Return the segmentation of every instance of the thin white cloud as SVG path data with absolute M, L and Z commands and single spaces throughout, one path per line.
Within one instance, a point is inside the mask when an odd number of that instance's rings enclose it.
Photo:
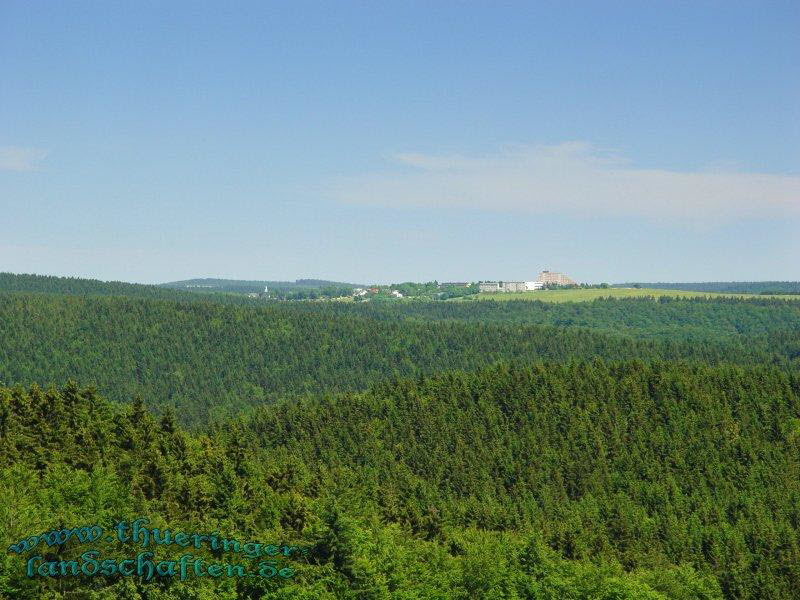
M 0 170 L 15 171 L 31 171 L 36 169 L 39 161 L 47 155 L 46 151 L 40 149 L 10 146 L 0 147 Z
M 620 156 L 599 149 L 585 142 L 569 142 L 554 146 L 522 146 L 489 156 L 474 157 L 457 155 L 398 154 L 394 158 L 400 168 L 395 171 L 337 180 L 328 191 L 339 201 L 396 207 L 407 206 L 457 207 L 538 214 L 563 214 L 581 217 L 606 216 L 629 216 L 703 223 L 752 217 L 800 217 L 800 176 L 757 173 L 726 170 L 681 171 L 637 168 Z

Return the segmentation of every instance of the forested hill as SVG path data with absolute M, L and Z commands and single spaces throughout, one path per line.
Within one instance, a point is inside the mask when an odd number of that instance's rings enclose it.
M 71 597 L 89 583 L 98 598 L 162 598 L 370 599 L 435 598 L 443 600 L 560 598 L 634 600 L 793 599 L 800 585 L 800 382 L 797 375 L 773 368 L 596 361 L 520 366 L 501 364 L 472 373 L 443 373 L 430 378 L 389 380 L 370 390 L 265 406 L 256 413 L 196 436 L 184 432 L 170 413 L 155 421 L 141 406 L 115 407 L 71 383 L 60 390 L 0 389 L 0 536 L 5 547 L 33 533 L 92 522 L 108 528 L 118 519 L 139 514 L 172 531 L 214 531 L 243 540 L 281 541 L 309 548 L 295 578 L 284 583 L 244 578 L 193 578 L 183 584 L 143 584 L 134 578 L 26 578 L 24 555 L 0 554 L 0 596 L 14 599 Z M 103 556 L 136 555 L 136 547 L 100 546 Z M 58 559 L 67 560 L 86 550 L 78 544 L 58 548 Z
M 662 282 L 652 283 L 629 283 L 615 284 L 611 287 L 630 287 L 637 286 L 645 288 L 664 289 L 709 292 L 755 294 L 800 294 L 800 282 L 794 281 L 763 281 L 759 282 L 704 282 L 682 283 L 666 283 Z
M 249 281 L 214 279 L 195 279 L 155 285 L 134 284 L 125 282 L 66 277 L 25 274 L 0 273 L 0 293 L 7 292 L 15 293 L 22 292 L 87 296 L 122 296 L 159 299 L 187 302 L 215 302 L 225 304 L 251 305 L 263 301 L 247 298 L 248 293 L 263 292 L 266 285 L 273 292 L 284 292 L 335 291 L 336 295 L 349 294 L 354 285 L 352 284 L 310 279 L 300 279 L 293 282 L 271 281 Z
M 338 288 L 352 288 L 360 286 L 354 284 L 315 279 L 300 279 L 293 281 L 243 280 L 204 278 L 200 278 L 159 284 L 160 287 L 193 291 L 211 291 L 241 293 L 251 293 L 262 292 L 266 286 L 271 290 L 281 290 L 285 291 L 304 290 L 334 286 Z
M 603 334 L 583 328 L 472 322 L 374 319 L 367 316 L 300 309 L 301 303 L 280 303 L 263 306 L 239 306 L 202 302 L 179 302 L 123 297 L 66 296 L 0 293 L 0 382 L 51 383 L 73 378 L 95 383 L 115 401 L 128 401 L 139 393 L 160 408 L 174 405 L 185 422 L 200 423 L 215 415 L 288 395 L 364 389 L 371 383 L 392 375 L 415 376 L 445 369 L 473 370 L 500 360 L 532 361 L 538 359 L 564 360 L 600 356 L 607 358 L 686 359 L 710 363 L 730 362 L 796 365 L 800 353 L 798 338 L 789 332 L 772 331 L 762 336 L 715 337 L 712 325 L 705 337 L 641 340 L 619 335 Z M 777 310 L 773 315 L 778 321 L 793 317 Z
M 131 297 L 176 300 L 196 300 L 199 296 L 151 285 L 135 284 L 117 281 L 107 281 L 70 277 L 50 276 L 27 274 L 17 274 L 1 272 L 0 277 L 0 293 L 14 293 L 25 292 L 60 295 L 97 296 L 127 296 Z
M 421 320 L 553 325 L 561 327 L 585 327 L 616 334 L 625 334 L 642 338 L 681 339 L 720 339 L 745 335 L 757 335 L 778 332 L 794 332 L 800 338 L 800 301 L 768 298 L 681 298 L 662 296 L 661 297 L 603 298 L 588 302 L 547 302 L 532 300 L 522 300 L 470 302 L 339 303 L 298 305 L 295 309 L 331 315 L 332 319 L 339 315 L 357 315 L 384 320 Z
M 728 598 L 792 598 L 800 586 L 800 378 L 771 369 L 631 363 L 615 364 L 596 362 L 518 368 L 501 365 L 472 374 L 445 374 L 418 382 L 404 381 L 383 384 L 370 393 L 266 408 L 249 424 L 257 436 L 252 442 L 266 454 L 285 446 L 291 455 L 336 466 L 341 487 L 370 490 L 383 519 L 402 522 L 419 534 L 435 537 L 452 526 L 524 531 L 530 524 L 561 556 L 580 559 L 612 557 L 628 569 L 667 564 L 691 564 L 714 570 Z

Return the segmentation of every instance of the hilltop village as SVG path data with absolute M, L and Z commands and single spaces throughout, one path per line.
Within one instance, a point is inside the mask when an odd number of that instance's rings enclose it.
M 541 290 L 598 287 L 609 287 L 608 284 L 592 284 L 580 283 L 562 272 L 542 270 L 534 280 L 496 280 L 429 282 L 411 282 L 367 285 L 316 279 L 300 279 L 293 281 L 255 281 L 212 279 L 195 279 L 159 284 L 163 287 L 193 291 L 197 293 L 221 293 L 261 301 L 350 301 L 357 302 L 410 299 L 439 300 L 486 295 L 531 292 Z
M 354 288 L 352 295 L 353 299 L 360 300 L 378 297 L 382 294 L 391 298 L 415 297 L 432 295 L 439 299 L 443 299 L 480 293 L 494 293 L 523 292 L 562 287 L 579 287 L 579 283 L 562 273 L 544 270 L 540 272 L 536 280 L 530 281 L 490 281 L 468 282 L 435 282 L 424 284 L 406 283 L 387 286 L 376 286 L 365 288 Z
M 277 288 L 270 290 L 265 288 L 263 292 L 247 294 L 252 298 L 280 300 L 345 300 L 358 302 L 371 301 L 397 300 L 407 298 L 440 300 L 486 294 L 535 291 L 544 289 L 586 287 L 563 273 L 543 270 L 534 281 L 515 281 L 441 282 L 435 281 L 423 283 L 408 282 L 385 285 L 357 286 L 330 285 L 309 289 L 282 290 Z
M 533 291 L 553 287 L 574 286 L 578 286 L 578 283 L 563 273 L 545 270 L 540 272 L 538 278 L 533 281 L 506 281 L 482 282 L 478 284 L 479 292 L 487 293 L 518 292 Z

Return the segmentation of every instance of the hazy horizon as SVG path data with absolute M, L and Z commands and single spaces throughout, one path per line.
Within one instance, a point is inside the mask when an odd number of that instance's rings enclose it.
M 99 280 L 109 282 L 131 283 L 145 285 L 161 285 L 188 281 L 211 280 L 230 281 L 259 283 L 268 282 L 285 282 L 292 283 L 304 280 L 313 280 L 362 285 L 387 285 L 403 283 L 411 281 L 415 282 L 436 281 L 440 283 L 446 282 L 461 281 L 474 283 L 480 281 L 519 281 L 524 280 L 529 281 L 536 280 L 537 273 L 529 278 L 511 277 L 505 279 L 484 277 L 459 279 L 454 278 L 440 277 L 427 280 L 363 281 L 352 279 L 338 279 L 322 276 L 304 276 L 281 279 L 267 277 L 263 278 L 243 277 L 239 278 L 209 275 L 182 277 L 167 281 L 134 281 L 115 279 L 105 279 L 94 277 L 86 277 L 61 273 L 27 273 L 17 272 L 12 275 L 31 275 Z M 793 283 L 797 280 L 787 279 L 761 280 L 713 280 L 693 281 L 689 280 L 681 281 L 624 279 L 617 281 L 606 281 L 594 280 L 578 281 L 582 284 L 597 285 L 603 283 L 618 285 L 627 283 L 634 284 L 653 284 L 676 283 L 690 284 L 713 283 L 754 283 L 758 282 Z

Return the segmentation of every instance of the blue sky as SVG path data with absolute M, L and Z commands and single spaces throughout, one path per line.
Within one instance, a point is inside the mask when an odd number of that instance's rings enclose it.
M 204 276 L 256 279 L 315 277 L 362 282 L 425 280 L 530 279 L 545 267 L 588 281 L 800 280 L 800 4 L 793 2 L 277 2 L 5 2 L 0 5 L 0 270 L 153 282 Z

